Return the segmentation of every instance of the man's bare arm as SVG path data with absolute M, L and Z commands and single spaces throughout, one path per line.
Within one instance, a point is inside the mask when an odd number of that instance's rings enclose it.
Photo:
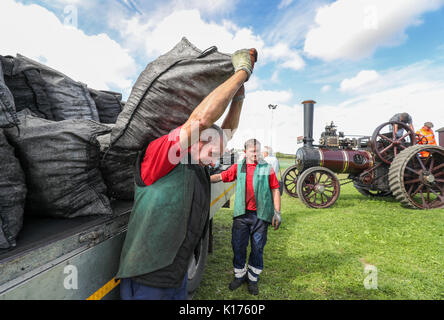
M 272 194 L 274 206 L 275 210 L 279 212 L 281 211 L 281 198 L 279 189 L 272 189 Z
M 186 123 L 182 127 L 180 133 L 180 144 L 183 149 L 197 142 L 200 133 L 214 124 L 224 113 L 229 103 L 233 98 L 233 97 L 249 76 L 246 71 L 241 70 L 237 72 L 207 96 L 196 108 L 190 116 Z
M 240 116 L 245 96 L 245 91 L 244 86 L 242 86 L 235 95 L 232 102 L 228 113 L 224 120 L 221 128 L 225 131 L 228 140 L 231 140 L 234 134 L 238 127 L 239 123 Z
M 393 126 L 393 132 L 396 138 L 396 135 L 398 131 L 398 126 L 399 125 L 395 124 Z
M 281 207 L 281 200 L 280 193 L 279 189 L 272 189 L 272 195 L 274 206 L 275 211 L 274 214 L 272 221 L 272 225 L 274 228 L 274 230 L 278 230 L 280 226 L 282 220 L 281 219 L 280 211 Z

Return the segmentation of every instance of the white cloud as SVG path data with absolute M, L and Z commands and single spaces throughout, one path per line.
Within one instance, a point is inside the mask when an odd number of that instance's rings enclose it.
M 333 121 L 338 127 L 338 131 L 342 131 L 347 135 L 356 135 L 371 136 L 376 127 L 390 119 L 395 113 L 408 112 L 413 118 L 415 130 L 419 129 L 427 121 L 432 121 L 436 128 L 444 127 L 444 109 L 439 102 L 444 100 L 444 82 L 417 82 L 410 84 L 406 84 L 399 87 L 359 96 L 345 101 L 337 105 L 327 105 L 320 102 L 315 105 L 314 114 L 314 135 L 315 141 L 319 141 L 320 136 L 326 125 Z M 294 154 L 301 145 L 297 145 L 297 137 L 303 135 L 303 107 L 298 103 L 293 105 L 291 101 L 294 96 L 291 91 L 261 91 L 247 93 L 242 112 L 238 130 L 229 144 L 230 148 L 242 148 L 244 142 L 249 138 L 256 137 L 264 144 L 272 146 L 274 150 L 290 154 Z M 278 104 L 273 116 L 273 129 L 271 111 L 267 108 L 268 104 Z M 219 121 L 221 125 L 224 115 Z
M 444 126 L 444 109 L 439 103 L 439 101 L 444 101 L 444 82 L 417 82 L 411 84 L 405 85 L 395 88 L 357 97 L 346 101 L 336 106 L 324 106 L 321 104 L 315 108 L 315 136 L 319 137 L 323 130 L 323 126 L 333 119 L 339 127 L 339 131 L 343 131 L 347 134 L 372 135 L 377 126 L 388 121 L 395 113 L 405 112 L 409 113 L 413 119 L 415 130 L 421 127 L 427 121 L 435 121 L 435 127 L 439 128 Z
M 293 1 L 294 0 L 281 0 L 281 1 L 278 6 L 278 9 L 280 9 L 288 7 Z
M 265 32 L 264 37 L 269 43 L 284 43 L 291 47 L 295 47 L 298 48 L 302 46 L 308 31 L 314 24 L 314 20 L 318 8 L 328 2 L 328 0 L 300 0 L 291 2 L 291 7 L 288 2 L 284 0 L 279 4 L 283 6 L 288 3 L 284 10 L 279 10 L 273 14 L 273 19 L 269 22 Z
M 321 92 L 324 93 L 329 92 L 331 90 L 331 86 L 329 85 L 325 85 L 321 88 Z
M 345 79 L 341 82 L 340 89 L 342 92 L 357 90 L 362 87 L 378 80 L 380 76 L 376 71 L 372 70 L 363 70 L 358 73 L 355 77 L 349 79 Z
M 339 59 L 346 59 L 357 60 L 371 55 L 379 46 L 394 46 L 404 42 L 407 37 L 404 31 L 410 26 L 421 24 L 420 16 L 426 12 L 436 10 L 444 4 L 444 0 L 338 0 L 331 4 L 321 7 L 317 12 L 315 20 L 317 25 L 308 32 L 305 41 L 304 50 L 308 55 L 328 61 Z
M 340 85 L 340 91 L 355 96 L 380 92 L 389 89 L 401 87 L 419 83 L 439 82 L 443 79 L 439 76 L 444 72 L 444 67 L 438 62 L 434 62 L 430 60 L 424 60 L 406 66 L 390 68 L 386 70 L 382 70 L 378 72 L 374 70 L 365 70 L 361 71 L 354 77 L 342 81 Z
M 281 61 L 280 67 L 286 68 L 294 70 L 299 70 L 305 67 L 305 63 L 297 52 L 289 48 L 287 44 L 280 42 L 271 47 L 264 47 L 262 51 L 262 55 L 266 60 L 277 61 Z
M 239 0 L 208 0 L 204 1 L 200 0 L 175 0 L 170 4 L 168 4 L 169 7 L 174 9 L 172 11 L 192 9 L 196 9 L 203 13 L 210 14 L 219 14 L 228 12 L 234 9 L 236 4 Z
M 444 72 L 444 67 L 430 61 L 422 61 L 400 68 L 394 68 L 374 73 L 374 80 L 358 86 L 359 80 L 367 77 L 355 77 L 356 82 L 347 84 L 353 87 L 352 83 L 356 85 L 348 91 L 353 97 L 335 106 L 328 106 L 321 103 L 315 107 L 315 115 L 314 128 L 315 136 L 319 137 L 324 125 L 333 119 L 338 126 L 340 130 L 348 134 L 371 135 L 377 126 L 388 121 L 395 113 L 406 112 L 412 116 L 415 129 L 420 128 L 427 121 L 434 121 L 435 128 L 444 127 L 444 109 L 441 102 L 444 101 L 444 81 L 441 76 Z
M 246 140 L 255 137 L 264 145 L 271 145 L 275 151 L 281 151 L 285 150 L 291 154 L 296 150 L 297 130 L 294 129 L 301 124 L 302 118 L 301 108 L 297 108 L 291 107 L 291 101 L 293 97 L 293 93 L 287 90 L 281 91 L 259 90 L 252 92 L 247 92 L 242 110 L 239 127 L 233 138 L 229 143 L 229 148 L 241 149 Z M 272 112 L 268 107 L 269 104 L 278 105 L 278 107 Z M 225 116 L 224 114 L 217 124 L 221 124 Z
M 174 11 L 160 20 L 143 22 L 140 17 L 133 17 L 122 22 L 120 31 L 123 38 L 131 39 L 131 46 L 135 51 L 138 46 L 143 46 L 147 57 L 154 58 L 168 51 L 184 36 L 188 38 L 191 42 L 201 49 L 205 49 L 211 46 L 216 45 L 221 52 L 232 53 L 239 49 L 246 48 L 256 48 L 259 54 L 258 61 L 258 66 L 271 62 L 278 62 L 282 68 L 286 68 L 294 70 L 300 70 L 305 64 L 298 52 L 292 49 L 286 43 L 278 43 L 273 46 L 267 45 L 260 36 L 255 34 L 251 28 L 247 28 L 239 27 L 230 21 L 226 20 L 219 24 L 214 22 L 208 22 L 203 20 L 198 10 L 181 10 Z
M 249 47 L 261 48 L 265 45 L 260 37 L 255 35 L 251 29 L 245 28 L 240 28 L 228 21 L 225 21 L 221 24 L 206 22 L 202 19 L 198 10 L 182 10 L 173 12 L 159 21 L 146 23 L 142 22 L 140 18 L 136 17 L 126 21 L 121 30 L 123 36 L 136 38 L 135 42 L 143 46 L 148 57 L 154 58 L 168 51 L 178 43 L 183 36 L 187 37 L 191 42 L 201 49 L 205 49 L 211 46 L 216 45 L 221 52 L 232 53 L 240 48 Z
M 42 61 L 49 66 L 62 72 L 76 80 L 81 81 L 96 89 L 107 89 L 116 87 L 128 92 L 132 84 L 136 69 L 135 62 L 128 52 L 106 34 L 86 35 L 83 31 L 71 26 L 65 26 L 53 13 L 38 5 L 24 5 L 11 0 L 1 0 L 0 5 L 0 30 L 4 30 L 0 44 L 0 53 L 4 55 L 13 55 L 20 53 L 31 58 Z M 5 32 L 9 29 L 13 32 Z
M 257 90 L 262 87 L 262 82 L 254 73 L 245 84 L 245 88 L 247 92 L 251 92 Z
M 91 1 L 83 0 L 54 0 L 51 2 L 59 3 L 65 5 L 81 5 L 86 4 Z

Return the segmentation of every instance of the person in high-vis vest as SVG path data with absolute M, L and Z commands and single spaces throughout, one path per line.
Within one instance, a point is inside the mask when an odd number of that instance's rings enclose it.
M 244 282 L 248 282 L 248 291 L 254 295 L 258 295 L 259 291 L 258 284 L 259 276 L 264 269 L 263 256 L 264 247 L 267 241 L 267 231 L 270 224 L 277 230 L 281 223 L 281 203 L 278 180 L 272 166 L 263 160 L 261 156 L 261 144 L 255 139 L 246 141 L 244 150 L 246 157 L 239 163 L 235 164 L 225 171 L 211 176 L 211 183 L 222 182 L 231 182 L 237 180 L 235 197 L 234 214 L 232 230 L 232 239 L 234 278 L 229 285 L 229 290 L 234 290 L 240 287 Z M 251 250 L 247 265 L 247 248 L 250 240 L 251 244 Z
M 187 300 L 187 273 L 190 259 L 204 237 L 209 223 L 211 186 L 208 166 L 213 166 L 226 146 L 227 138 L 224 131 L 233 132 L 238 126 L 244 95 L 244 84 L 252 74 L 257 57 L 256 49 L 244 49 L 235 52 L 232 57 L 235 74 L 209 94 L 194 110 L 185 124 L 170 133 L 151 142 L 139 156 L 136 164 L 134 205 L 129 220 L 128 227 L 121 254 L 119 269 L 115 278 L 121 280 L 120 291 L 122 300 Z M 231 100 L 231 105 L 221 128 L 213 124 L 224 114 Z
M 418 144 L 425 145 L 437 145 L 437 142 L 436 142 L 434 133 L 432 129 L 434 124 L 430 122 L 426 122 L 422 128 L 416 132 L 418 139 Z M 429 156 L 429 152 L 425 151 L 421 151 L 423 152 L 420 152 L 421 157 L 427 157 Z

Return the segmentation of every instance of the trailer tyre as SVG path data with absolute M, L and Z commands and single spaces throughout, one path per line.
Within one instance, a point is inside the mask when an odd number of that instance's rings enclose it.
M 188 271 L 188 277 L 187 290 L 190 298 L 197 290 L 201 281 L 203 276 L 207 258 L 208 253 L 209 239 L 209 233 L 210 229 L 208 227 L 205 235 L 200 244 L 199 252 L 197 256 L 193 254 L 193 256 L 189 264 Z

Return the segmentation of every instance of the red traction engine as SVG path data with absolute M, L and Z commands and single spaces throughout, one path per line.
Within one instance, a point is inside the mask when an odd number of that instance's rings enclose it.
M 321 135 L 319 145 L 313 145 L 313 117 L 314 101 L 304 101 L 304 146 L 297 150 L 295 164 L 287 169 L 283 174 L 284 190 L 290 196 L 299 198 L 305 205 L 311 208 L 327 208 L 333 205 L 339 197 L 341 184 L 353 183 L 355 188 L 362 194 L 369 197 L 384 197 L 393 196 L 405 206 L 412 208 L 428 209 L 435 208 L 444 208 L 444 148 L 436 146 L 417 145 L 417 138 L 414 132 L 404 123 L 396 122 L 387 122 L 379 126 L 371 136 L 345 136 L 342 132 L 338 133 L 333 122 L 325 127 L 325 131 Z M 337 174 L 345 174 L 344 179 L 339 179 Z M 422 156 L 427 153 L 427 157 Z

